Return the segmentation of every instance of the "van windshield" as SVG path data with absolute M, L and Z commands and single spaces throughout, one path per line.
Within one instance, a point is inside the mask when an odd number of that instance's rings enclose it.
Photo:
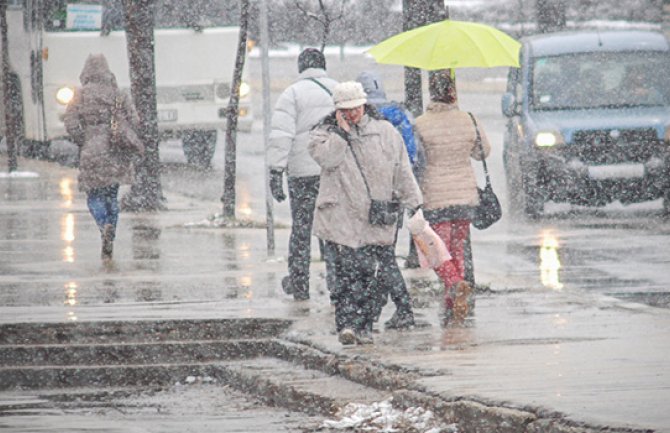
M 53 0 L 44 3 L 42 11 L 45 30 L 55 32 L 77 31 L 116 30 L 124 30 L 123 12 L 121 0 Z M 192 28 L 199 29 L 210 27 L 236 25 L 239 14 L 236 1 L 230 0 L 190 0 L 186 3 L 182 0 L 155 0 L 155 28 Z
M 530 104 L 531 110 L 560 110 L 649 106 L 661 106 L 670 105 L 670 76 L 667 72 L 670 67 L 670 56 L 667 52 L 644 51 L 633 52 L 609 52 L 574 54 L 534 58 L 532 62 Z

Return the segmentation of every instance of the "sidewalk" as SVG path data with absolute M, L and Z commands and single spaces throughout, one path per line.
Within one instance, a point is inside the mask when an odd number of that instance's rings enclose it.
M 437 324 L 436 299 L 419 288 L 433 274 L 419 270 L 404 272 L 415 295 L 424 302 L 416 311 L 419 321 L 431 325 L 408 332 L 382 331 L 375 335 L 375 345 L 343 349 L 333 334 L 333 314 L 326 295 L 323 262 L 314 262 L 311 301 L 297 303 L 283 294 L 279 285 L 287 264 L 283 258 L 289 230 L 276 230 L 278 258 L 267 259 L 265 229 L 223 229 L 192 225 L 219 211 L 220 203 L 202 202 L 165 191 L 170 211 L 153 214 L 122 214 L 115 246 L 115 270 L 105 272 L 100 263 L 99 234 L 86 208 L 84 196 L 76 190 L 76 171 L 45 162 L 20 160 L 20 169 L 39 174 L 37 178 L 0 178 L 0 323 L 212 318 L 282 318 L 295 320 L 288 337 L 334 353 L 361 357 L 384 364 L 408 366 L 417 372 L 417 383 L 428 395 L 497 407 L 502 410 L 577 426 L 646 429 L 670 433 L 670 370 L 667 358 L 670 353 L 670 316 L 669 311 L 582 293 L 522 287 L 517 291 L 497 291 L 495 276 L 484 274 L 491 284 L 491 293 L 478 295 L 475 316 L 465 328 L 442 330 Z M 381 322 L 391 315 L 393 307 L 386 307 Z M 6 171 L 6 157 L 2 155 L 0 170 Z

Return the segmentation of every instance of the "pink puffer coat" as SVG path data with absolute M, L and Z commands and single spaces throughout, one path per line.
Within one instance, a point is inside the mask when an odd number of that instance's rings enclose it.
M 476 138 L 475 126 L 467 112 L 459 110 L 457 104 L 448 104 L 431 101 L 425 113 L 416 119 L 416 131 L 422 142 L 426 158 L 426 167 L 420 184 L 424 201 L 424 209 L 430 210 L 446 208 L 452 206 L 476 206 L 478 202 L 477 185 L 470 158 L 481 160 L 481 153 L 479 146 L 475 146 Z M 477 121 L 484 153 L 487 157 L 491 148 L 482 126 Z
M 111 147 L 110 143 L 112 110 L 118 97 L 121 102 L 120 115 L 125 116 L 133 125 L 137 125 L 137 116 L 129 97 L 118 89 L 115 78 L 102 54 L 89 56 L 80 75 L 82 86 L 76 90 L 74 98 L 68 105 L 64 118 L 65 127 L 72 139 L 80 148 L 79 177 L 79 189 L 84 191 L 116 184 L 128 184 L 133 182 L 134 174 L 132 159 L 127 153 Z

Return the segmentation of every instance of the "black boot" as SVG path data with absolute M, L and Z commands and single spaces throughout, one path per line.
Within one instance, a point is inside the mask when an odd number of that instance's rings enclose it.
M 290 276 L 286 275 L 288 276 L 283 277 L 281 282 L 283 291 L 287 294 L 293 294 L 294 290 L 291 280 Z
M 410 235 L 410 242 L 408 254 L 404 265 L 406 269 L 415 269 L 420 267 L 419 258 L 418 260 L 418 255 L 415 244 Z
M 105 224 L 103 228 L 102 235 L 102 247 L 101 256 L 102 260 L 108 261 L 112 259 L 113 253 L 114 225 L 109 224 Z
M 385 329 L 396 329 L 400 330 L 405 329 L 410 329 L 415 326 L 415 323 L 412 311 L 408 311 L 402 312 L 397 308 L 393 315 L 389 320 L 385 322 Z

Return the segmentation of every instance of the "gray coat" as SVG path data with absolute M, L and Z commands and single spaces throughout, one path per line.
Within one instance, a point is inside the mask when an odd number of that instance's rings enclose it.
M 110 70 L 104 55 L 89 55 L 80 76 L 82 86 L 76 90 L 74 98 L 68 105 L 64 118 L 65 127 L 72 139 L 80 148 L 79 176 L 78 181 L 80 190 L 84 191 L 116 184 L 128 184 L 133 182 L 134 174 L 132 159 L 128 152 L 120 152 L 112 148 L 110 141 L 112 111 L 117 97 L 121 102 L 120 115 L 125 116 L 133 125 L 137 125 L 137 116 L 129 97 L 118 89 L 115 78 Z M 136 151 L 142 152 L 143 148 Z
M 310 156 L 308 150 L 309 132 L 320 120 L 331 112 L 334 107 L 331 95 L 309 78 L 315 79 L 331 91 L 337 83 L 335 80 L 328 78 L 325 69 L 308 68 L 301 73 L 297 81 L 290 86 L 282 93 L 277 101 L 272 118 L 272 125 L 267 152 L 268 166 L 272 169 L 288 169 L 288 177 L 319 176 L 320 168 Z
M 407 208 L 415 208 L 422 203 L 421 193 L 412 173 L 405 147 L 401 136 L 389 122 L 372 118 L 366 114 L 358 125 L 351 132 L 350 147 L 346 140 L 332 130 L 328 123 L 323 123 L 312 131 L 309 147 L 310 153 L 322 169 L 314 219 L 313 232 L 319 238 L 354 248 L 358 248 L 367 245 L 393 245 L 396 229 L 395 225 L 381 226 L 373 226 L 368 221 L 370 201 L 363 178 L 352 153 L 355 152 L 370 188 L 372 198 L 379 200 L 390 200 L 394 198 Z

